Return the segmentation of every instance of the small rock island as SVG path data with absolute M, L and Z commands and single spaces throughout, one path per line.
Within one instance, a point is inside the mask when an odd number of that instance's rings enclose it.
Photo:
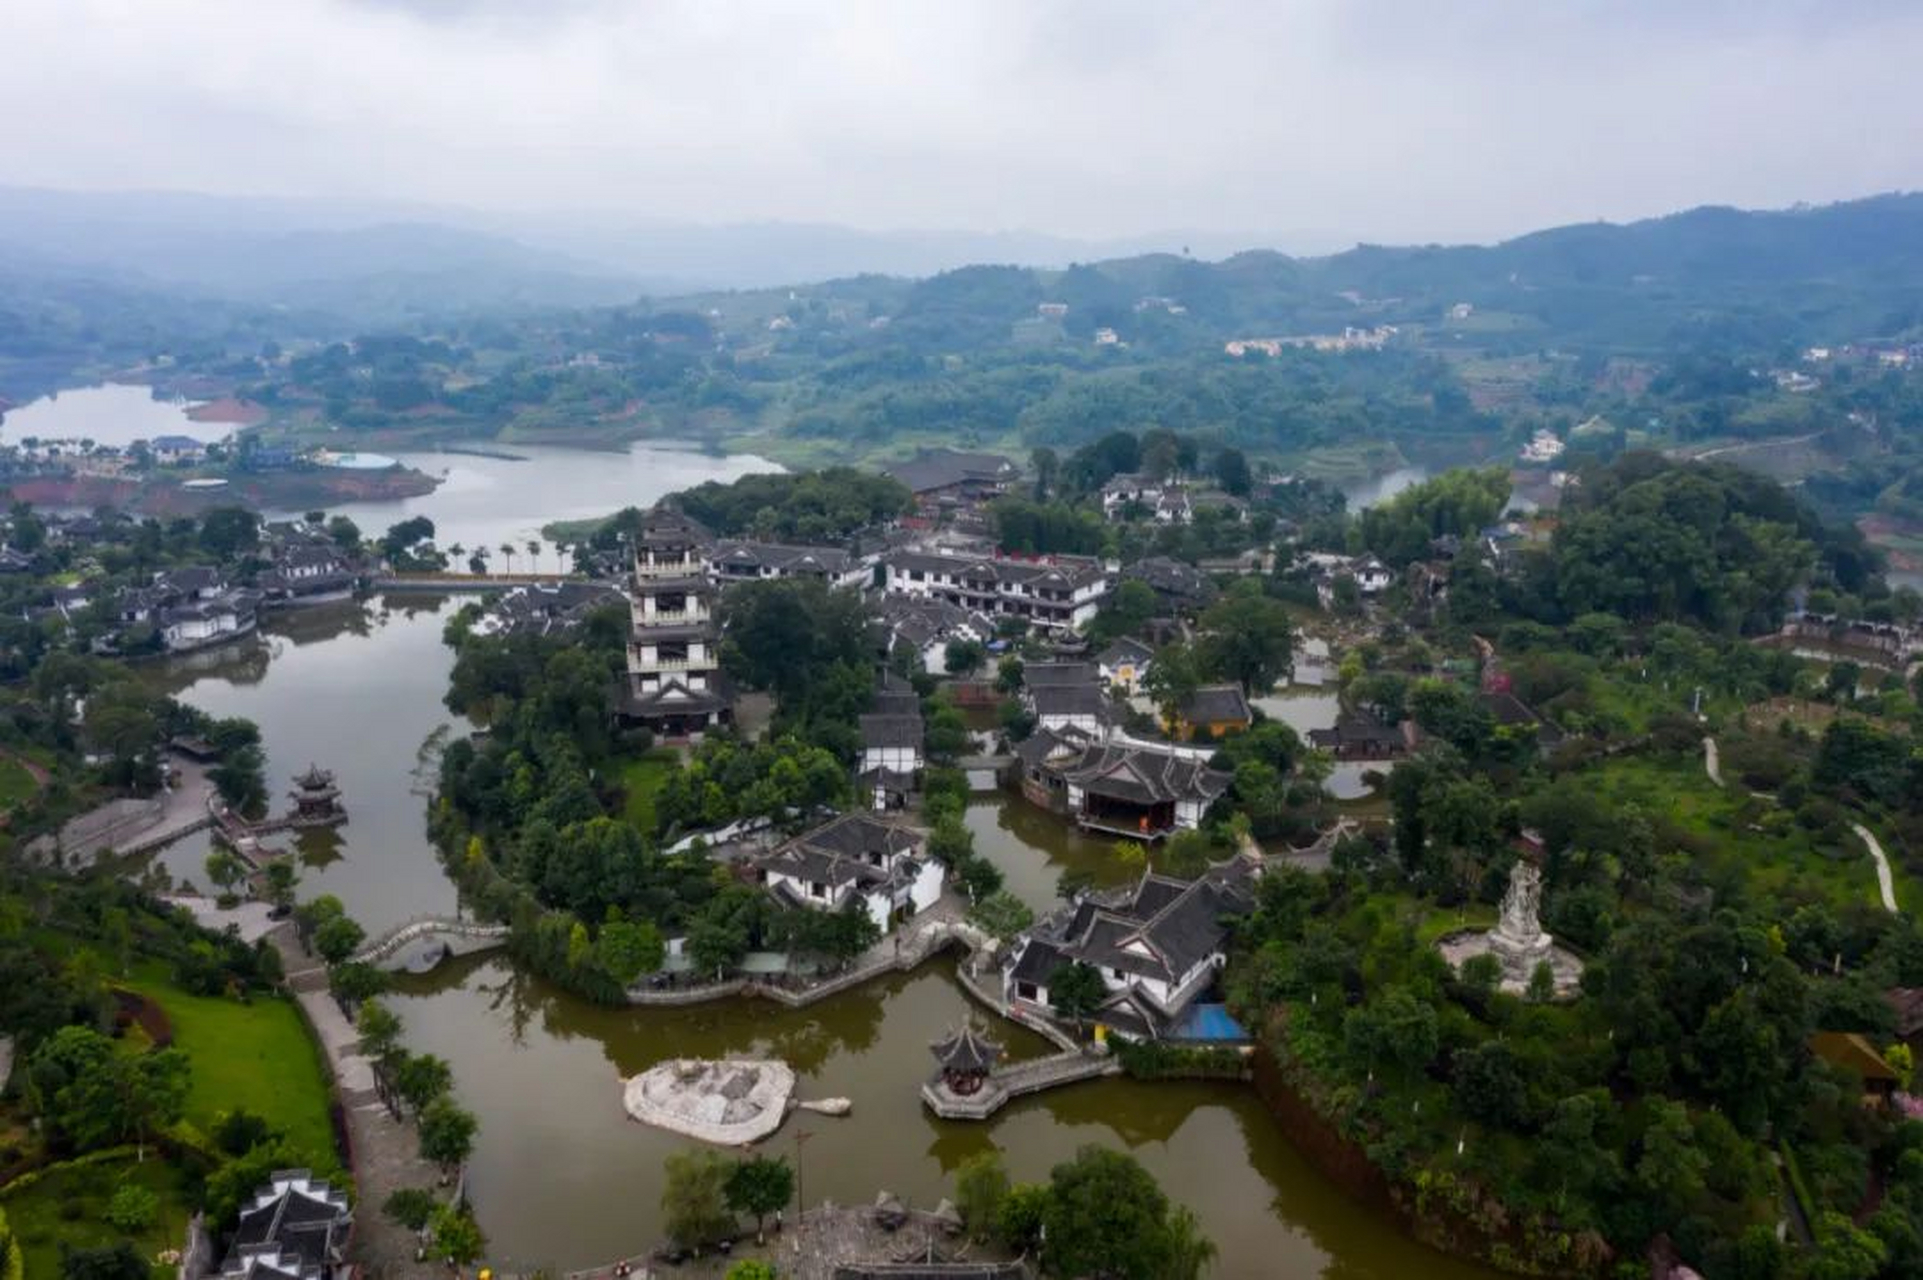
M 736 1145 L 758 1141 L 778 1129 L 786 1115 L 795 1084 L 795 1072 L 784 1063 L 773 1059 L 674 1059 L 658 1064 L 626 1081 L 623 1104 L 633 1119 L 718 1145 Z

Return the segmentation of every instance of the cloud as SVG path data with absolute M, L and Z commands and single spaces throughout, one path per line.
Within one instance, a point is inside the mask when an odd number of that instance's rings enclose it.
M 1899 4 L 1730 3 L 1281 0 L 1266 5 L 1035 0 L 762 2 L 434 0 L 29 0 L 0 15 L 10 74 L 0 81 L 0 175 L 14 184 L 400 199 L 511 209 L 591 208 L 678 219 L 835 221 L 870 227 L 1029 228 L 1096 237 L 1175 227 L 1274 235 L 1308 227 L 1391 240 L 1483 237 L 1561 221 L 1642 215 L 1704 202 L 1772 205 L 1923 185 L 1922 120 L 1906 63 L 1923 42 L 1923 13 Z

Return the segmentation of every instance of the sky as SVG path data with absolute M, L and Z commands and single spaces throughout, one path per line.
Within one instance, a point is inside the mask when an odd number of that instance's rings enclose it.
M 1181 228 L 1323 242 L 1485 240 L 1557 223 L 1645 216 L 1710 202 L 1769 208 L 1923 187 L 1923 98 L 1912 86 L 1923 37 L 1923 4 L 1796 0 L 1179 0 L 823 0 L 270 0 L 0 0 L 0 184 L 95 190 L 154 189 L 423 202 L 495 210 L 595 210 L 693 222 L 824 221 L 874 229 L 1020 230 L 1108 239 Z

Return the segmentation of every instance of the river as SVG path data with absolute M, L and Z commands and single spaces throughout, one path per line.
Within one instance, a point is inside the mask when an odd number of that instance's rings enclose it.
M 936 1121 L 919 1104 L 918 1086 L 932 1068 L 927 1042 L 970 1012 L 962 991 L 941 963 L 797 1012 L 744 1001 L 686 1010 L 609 1010 L 584 1003 L 491 957 L 405 980 L 392 1000 L 413 1050 L 439 1053 L 452 1064 L 459 1096 L 483 1119 L 470 1183 L 495 1263 L 508 1271 L 586 1266 L 647 1247 L 660 1238 L 661 1158 L 683 1141 L 624 1120 L 619 1081 L 668 1056 L 777 1052 L 797 1067 L 803 1096 L 848 1095 L 853 1115 L 793 1121 L 771 1140 L 771 1150 L 794 1153 L 797 1128 L 814 1135 L 800 1154 L 808 1198 L 863 1202 L 883 1188 L 930 1207 L 964 1158 L 996 1146 L 1018 1179 L 1038 1179 L 1085 1142 L 1130 1150 L 1175 1197 L 1193 1207 L 1220 1250 L 1217 1277 L 1468 1278 L 1491 1274 L 1425 1250 L 1338 1192 L 1299 1157 L 1246 1086 L 1092 1081 L 1024 1102 L 982 1125 Z M 269 617 L 257 638 L 148 669 L 154 679 L 205 711 L 250 717 L 260 725 L 275 789 L 311 760 L 337 772 L 351 818 L 340 830 L 302 837 L 303 894 L 334 892 L 374 932 L 418 912 L 453 910 L 456 899 L 425 836 L 425 810 L 433 748 L 456 720 L 441 703 L 452 658 L 440 634 L 457 601 L 396 595 Z M 573 455 L 560 465 L 448 456 L 448 468 L 470 478 L 404 505 L 464 539 L 497 543 L 547 518 L 641 502 L 706 477 L 735 475 L 753 462 L 677 453 L 670 468 L 621 464 L 618 455 Z M 1086 840 L 1014 797 L 982 797 L 967 812 L 978 843 L 1026 902 L 1046 908 L 1061 870 L 1079 868 L 1110 884 L 1127 878 L 1103 841 Z M 205 846 L 187 842 L 158 859 L 166 871 L 204 884 Z M 1327 717 L 1330 693 L 1294 689 L 1280 713 L 1307 723 Z M 1043 1049 L 1027 1032 L 996 1027 L 1015 1057 Z M 356 519 L 374 529 L 402 503 Z

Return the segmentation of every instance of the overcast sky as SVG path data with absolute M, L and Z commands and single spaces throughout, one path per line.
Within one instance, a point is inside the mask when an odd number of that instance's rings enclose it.
M 1064 3 L 1053 0 L 824 0 L 820 3 L 623 0 L 0 0 L 0 183 L 93 189 L 170 188 L 230 193 L 372 197 L 502 208 L 608 208 L 674 219 L 831 221 L 873 228 L 1025 229 L 1101 238 L 1174 228 L 1380 240 L 1483 239 L 1565 221 L 1642 216 L 1707 202 L 1769 207 L 1923 186 L 1923 4 L 1858 0 L 1279 0 Z

